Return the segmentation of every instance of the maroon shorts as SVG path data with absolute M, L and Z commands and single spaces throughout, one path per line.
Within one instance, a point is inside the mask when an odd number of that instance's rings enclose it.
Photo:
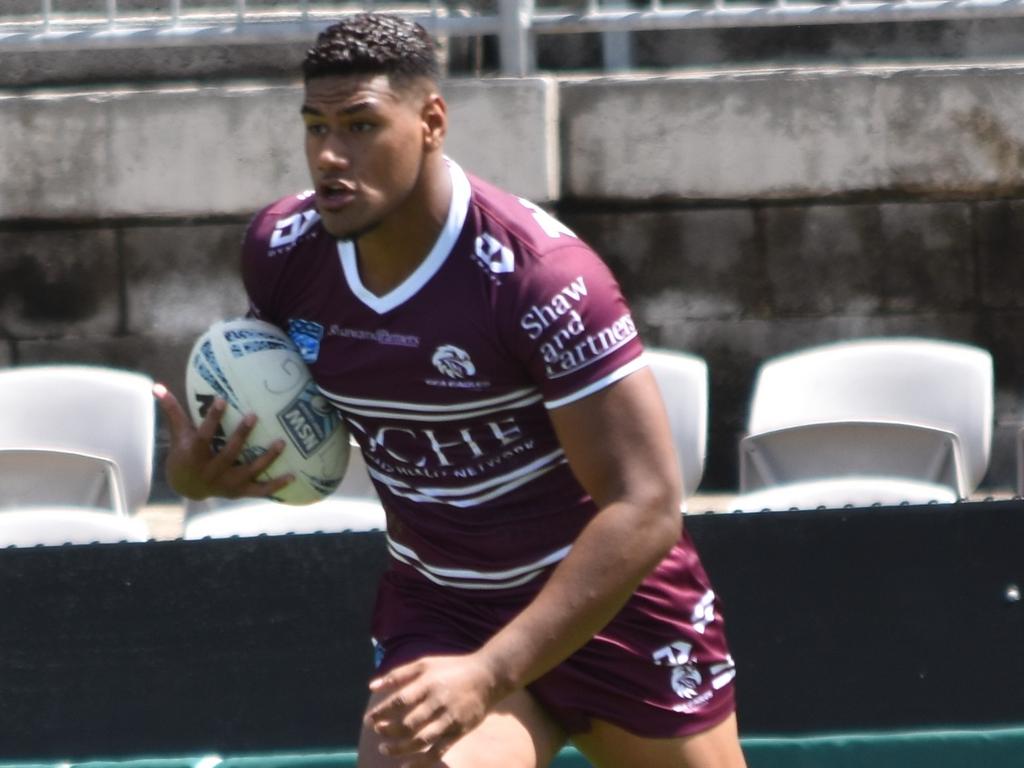
M 527 688 L 568 734 L 587 732 L 592 718 L 606 721 L 643 737 L 672 738 L 706 730 L 734 711 L 734 665 L 728 651 L 720 608 L 687 532 L 657 569 L 643 582 L 623 609 L 599 634 L 562 663 Z M 436 586 L 410 568 L 396 562 L 381 580 L 372 627 L 380 672 L 427 655 L 455 654 L 474 651 L 522 609 L 542 585 L 499 594 Z

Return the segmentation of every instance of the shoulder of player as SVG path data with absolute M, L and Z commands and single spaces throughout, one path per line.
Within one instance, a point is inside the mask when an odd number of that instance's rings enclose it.
M 592 248 L 552 215 L 534 203 L 474 178 L 473 183 L 473 203 L 478 213 L 478 234 L 474 255 L 479 259 L 489 259 L 495 269 L 501 268 L 505 273 L 502 281 L 517 282 L 538 271 L 574 271 L 578 259 L 601 259 Z M 502 258 L 502 249 L 508 249 L 509 253 Z
M 313 193 L 308 191 L 282 197 L 261 209 L 252 219 L 248 227 L 245 238 L 245 247 L 265 253 L 296 243 L 300 237 L 312 230 L 319 222 L 319 215 L 316 211 Z

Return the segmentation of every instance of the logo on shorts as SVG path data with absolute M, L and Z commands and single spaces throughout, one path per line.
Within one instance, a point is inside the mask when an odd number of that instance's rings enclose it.
M 694 629 L 701 634 L 705 633 L 707 625 L 711 623 L 715 620 L 715 613 L 714 609 L 715 599 L 715 592 L 709 588 L 695 606 L 690 619 Z
M 693 645 L 683 640 L 679 640 L 654 652 L 651 657 L 655 665 L 669 667 L 669 683 L 674 693 L 681 699 L 680 703 L 671 708 L 675 711 L 685 713 L 697 712 L 715 697 L 716 693 L 731 683 L 736 674 L 734 661 L 730 655 L 716 663 L 700 662 L 692 656 Z
M 460 348 L 453 345 L 442 345 L 433 353 L 432 363 L 442 374 L 452 379 L 463 379 L 474 376 L 476 369 L 468 353 Z
M 685 664 L 690 660 L 693 647 L 692 644 L 682 640 L 678 640 L 655 651 L 652 655 L 652 659 L 655 664 L 659 666 L 666 666 L 675 667 Z
M 698 696 L 698 689 L 704 678 L 693 662 L 688 663 L 672 668 L 671 683 L 673 689 L 680 698 L 690 701 Z

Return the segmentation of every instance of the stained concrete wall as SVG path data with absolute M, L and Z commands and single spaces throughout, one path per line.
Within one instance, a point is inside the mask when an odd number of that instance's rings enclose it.
M 309 185 L 302 148 L 301 91 L 300 86 L 251 83 L 216 86 L 177 85 L 144 90 L 121 88 L 82 92 L 53 90 L 0 94 L 0 221 L 39 217 L 88 220 L 118 218 L 248 215 L 275 198 Z M 447 88 L 452 124 L 450 146 L 456 159 L 485 176 L 499 178 L 517 193 L 545 202 L 557 195 L 555 82 L 537 78 L 495 81 L 484 88 L 470 82 L 454 82 Z
M 1001 65 L 988 67 L 895 68 L 512 80 L 455 80 L 447 85 L 453 125 L 448 152 L 470 170 L 550 206 L 603 253 L 620 276 L 648 343 L 691 350 L 708 358 L 712 379 L 711 441 L 704 488 L 725 490 L 735 484 L 735 453 L 757 364 L 767 356 L 821 341 L 865 335 L 914 334 L 979 342 L 995 355 L 998 387 L 996 439 L 988 487 L 1006 488 L 1013 483 L 1012 437 L 1022 412 L 1024 313 L 1021 282 L 1023 132 L 1014 106 L 1022 69 Z M 139 368 L 180 387 L 184 358 L 193 338 L 213 320 L 245 309 L 236 271 L 237 246 L 248 216 L 266 201 L 306 185 L 296 115 L 301 91 L 293 83 L 183 84 L 103 91 L 18 90 L 0 96 L 0 364 L 79 360 Z
M 596 79 L 563 83 L 560 93 L 564 159 L 564 190 L 567 197 L 614 199 L 751 200 L 825 199 L 889 193 L 933 197 L 1013 194 L 1021 185 L 1023 127 L 1017 117 L 1022 68 L 1008 65 L 973 68 L 961 65 L 920 69 L 884 67 L 727 73 L 654 78 Z

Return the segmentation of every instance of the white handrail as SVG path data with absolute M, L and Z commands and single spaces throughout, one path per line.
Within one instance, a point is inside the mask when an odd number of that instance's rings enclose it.
M 601 0 L 587 0 L 582 13 L 535 9 L 533 0 L 497 0 L 496 10 L 452 13 L 438 0 L 423 0 L 427 5 L 384 4 L 369 1 L 376 10 L 391 9 L 421 21 L 434 35 L 453 37 L 497 36 L 502 75 L 525 75 L 535 67 L 535 36 L 547 34 L 605 33 L 690 29 L 772 27 L 807 25 L 1006 18 L 1024 16 L 1024 0 L 839 0 L 808 2 L 793 0 L 735 3 L 724 0 L 695 0 L 695 4 L 667 6 L 663 0 L 651 0 L 644 10 L 601 5 Z M 0 51 L 16 49 L 61 49 L 193 44 L 208 39 L 221 43 L 290 42 L 308 41 L 324 24 L 360 9 L 356 5 L 301 0 L 253 9 L 243 0 L 224 0 L 221 9 L 183 9 L 181 0 L 166 0 L 166 12 L 119 10 L 117 0 L 105 0 L 104 12 L 55 13 L 52 0 L 39 0 L 39 13 L 18 15 L 0 13 Z

